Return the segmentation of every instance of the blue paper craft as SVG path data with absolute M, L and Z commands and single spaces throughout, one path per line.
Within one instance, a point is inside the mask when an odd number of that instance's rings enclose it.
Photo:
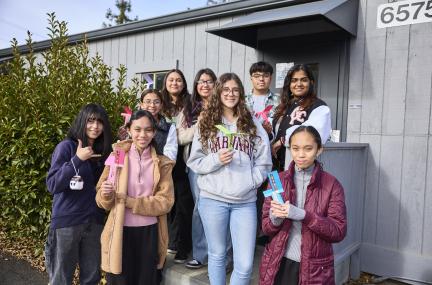
M 264 196 L 267 197 L 271 196 L 273 200 L 279 202 L 280 204 L 284 204 L 284 202 L 281 193 L 285 192 L 284 191 L 277 171 L 272 171 L 272 172 L 268 174 L 269 182 L 271 187 L 272 188 L 265 191 L 263 191 Z

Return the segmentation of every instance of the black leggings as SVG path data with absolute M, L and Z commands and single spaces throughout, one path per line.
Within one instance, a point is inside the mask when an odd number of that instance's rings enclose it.
M 297 262 L 286 258 L 287 257 L 283 257 L 277 275 L 276 274 L 274 285 L 297 285 L 299 281 L 299 269 L 300 263 Z
M 192 228 L 192 215 L 194 207 L 194 202 L 189 182 L 187 178 L 187 173 L 184 173 L 186 179 L 182 179 L 174 178 L 174 187 L 175 201 L 168 218 L 169 224 L 169 248 L 178 250 L 179 255 L 186 257 L 190 252 L 192 248 L 192 238 L 191 234 Z

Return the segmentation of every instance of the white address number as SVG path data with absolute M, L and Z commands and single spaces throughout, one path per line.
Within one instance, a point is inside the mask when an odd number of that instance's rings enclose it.
M 421 23 L 432 22 L 432 0 L 409 0 L 405 1 L 401 1 L 388 4 L 383 4 L 378 6 L 377 15 L 377 27 L 382 28 L 405 25 Z

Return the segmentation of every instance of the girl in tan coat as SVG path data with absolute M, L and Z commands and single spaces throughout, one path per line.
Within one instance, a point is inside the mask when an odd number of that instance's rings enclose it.
M 126 126 L 132 140 L 123 141 L 114 145 L 114 150 L 118 152 L 125 152 L 123 167 L 117 167 L 114 183 L 108 179 L 110 167 L 115 166 L 106 166 L 97 186 L 96 202 L 98 206 L 110 212 L 101 237 L 102 255 L 102 268 L 107 274 L 108 284 L 160 284 L 159 269 L 163 268 L 168 242 L 166 215 L 170 210 L 174 201 L 172 177 L 171 173 L 175 162 L 162 155 L 157 155 L 155 149 L 152 145 L 155 132 L 155 120 L 149 111 L 140 110 L 132 114 L 130 121 Z

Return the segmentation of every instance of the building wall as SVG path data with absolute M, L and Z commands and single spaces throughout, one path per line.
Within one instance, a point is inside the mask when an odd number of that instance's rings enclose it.
M 351 43 L 348 114 L 347 128 L 348 132 L 347 141 L 369 143 L 370 147 L 366 180 L 366 194 L 364 204 L 363 242 L 362 249 L 362 270 L 388 276 L 399 276 L 411 279 L 432 282 L 432 141 L 431 137 L 432 51 L 432 23 L 427 23 L 380 29 L 376 28 L 377 7 L 390 1 L 380 0 L 361 0 L 359 8 L 358 35 Z
M 252 88 L 248 72 L 250 65 L 262 58 L 262 54 L 254 49 L 216 36 L 205 32 L 207 28 L 220 26 L 232 21 L 235 17 L 222 18 L 162 29 L 126 36 L 91 42 L 89 48 L 91 55 L 99 54 L 107 64 L 116 67 L 120 64 L 124 64 L 128 69 L 128 82 L 137 73 L 174 69 L 178 60 L 179 67 L 184 73 L 188 84 L 188 88 L 191 93 L 194 76 L 199 69 L 209 67 L 218 75 L 227 72 L 235 72 L 242 80 L 247 92 Z

